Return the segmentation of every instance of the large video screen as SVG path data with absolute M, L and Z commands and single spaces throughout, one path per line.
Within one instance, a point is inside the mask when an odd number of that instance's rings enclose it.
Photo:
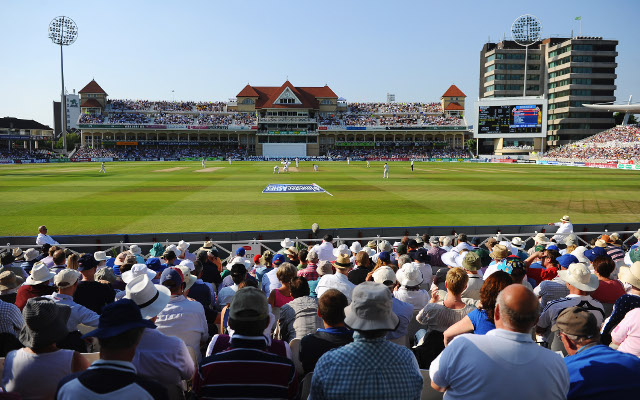
M 503 134 L 512 133 L 516 134 L 533 133 L 540 133 L 542 130 L 543 108 L 542 104 L 534 104 L 530 105 L 511 105 L 489 106 L 480 106 L 478 116 L 478 134 Z

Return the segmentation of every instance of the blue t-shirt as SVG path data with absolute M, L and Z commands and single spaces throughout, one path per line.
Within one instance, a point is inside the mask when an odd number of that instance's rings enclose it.
M 615 350 L 603 345 L 594 345 L 576 353 L 575 355 L 564 358 L 570 377 L 570 389 L 567 397 L 569 400 L 581 398 L 596 399 L 628 399 L 637 398 L 640 391 L 640 360 L 637 356 Z
M 485 311 L 480 309 L 476 309 L 467 314 L 470 319 L 474 327 L 474 333 L 477 334 L 483 335 L 492 330 L 496 328 L 494 323 L 490 322 L 487 318 Z

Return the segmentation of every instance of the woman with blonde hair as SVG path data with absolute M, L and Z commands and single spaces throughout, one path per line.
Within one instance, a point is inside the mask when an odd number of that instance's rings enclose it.
M 77 254 L 73 253 L 67 257 L 66 264 L 67 269 L 71 269 L 76 270 L 78 269 L 78 260 L 79 258 Z

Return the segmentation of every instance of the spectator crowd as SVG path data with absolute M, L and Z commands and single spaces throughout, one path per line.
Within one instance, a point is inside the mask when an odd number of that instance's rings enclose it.
M 640 161 L 640 127 L 636 126 L 617 126 L 582 140 L 564 145 L 549 151 L 544 155 L 543 159 L 550 160 L 566 159 L 584 161 L 605 161 L 628 160 Z
M 483 240 L 465 235 L 405 237 L 393 243 L 385 240 L 338 243 L 329 235 L 310 245 L 284 238 L 276 248 L 250 257 L 242 247 L 227 256 L 210 240 L 198 246 L 182 241 L 172 244 L 155 243 L 145 251 L 136 244 L 119 254 L 93 253 L 78 254 L 61 246 L 42 225 L 32 249 L 9 248 L 0 255 L 0 350 L 5 358 L 1 388 L 22 398 L 104 398 L 111 393 L 124 398 L 252 398 L 405 398 L 418 399 L 427 392 L 429 397 L 477 399 L 513 397 L 528 399 L 636 398 L 640 383 L 640 229 L 629 242 L 614 233 L 596 236 L 588 244 L 574 233 L 569 216 L 563 216 L 552 239 L 541 233 L 525 240 L 500 236 Z

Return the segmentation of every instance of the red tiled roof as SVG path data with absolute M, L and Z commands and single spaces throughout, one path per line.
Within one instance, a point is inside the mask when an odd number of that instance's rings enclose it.
M 324 87 L 295 87 L 287 80 L 281 87 L 267 87 L 257 86 L 255 87 L 247 85 L 236 97 L 258 97 L 255 106 L 257 109 L 266 108 L 304 108 L 319 109 L 319 103 L 317 98 L 339 98 L 326 84 Z M 289 88 L 302 104 L 273 104 L 286 88 Z
M 453 111 L 458 110 L 464 110 L 464 106 L 463 108 L 459 103 L 455 102 L 451 102 L 445 109 L 445 110 L 449 110 Z
M 466 95 L 455 85 L 451 85 L 448 89 L 442 96 L 443 97 L 466 97 Z
M 80 94 L 85 93 L 90 93 L 94 94 L 97 93 L 106 94 L 106 93 L 95 80 L 93 80 L 87 84 L 84 88 L 79 91 Z
M 236 97 L 259 97 L 258 93 L 250 86 L 252 85 L 247 84 L 240 93 L 238 93 Z
M 95 99 L 91 98 L 92 99 L 88 99 L 83 102 L 80 107 L 83 108 L 87 107 L 96 108 L 103 108 L 101 104 Z

